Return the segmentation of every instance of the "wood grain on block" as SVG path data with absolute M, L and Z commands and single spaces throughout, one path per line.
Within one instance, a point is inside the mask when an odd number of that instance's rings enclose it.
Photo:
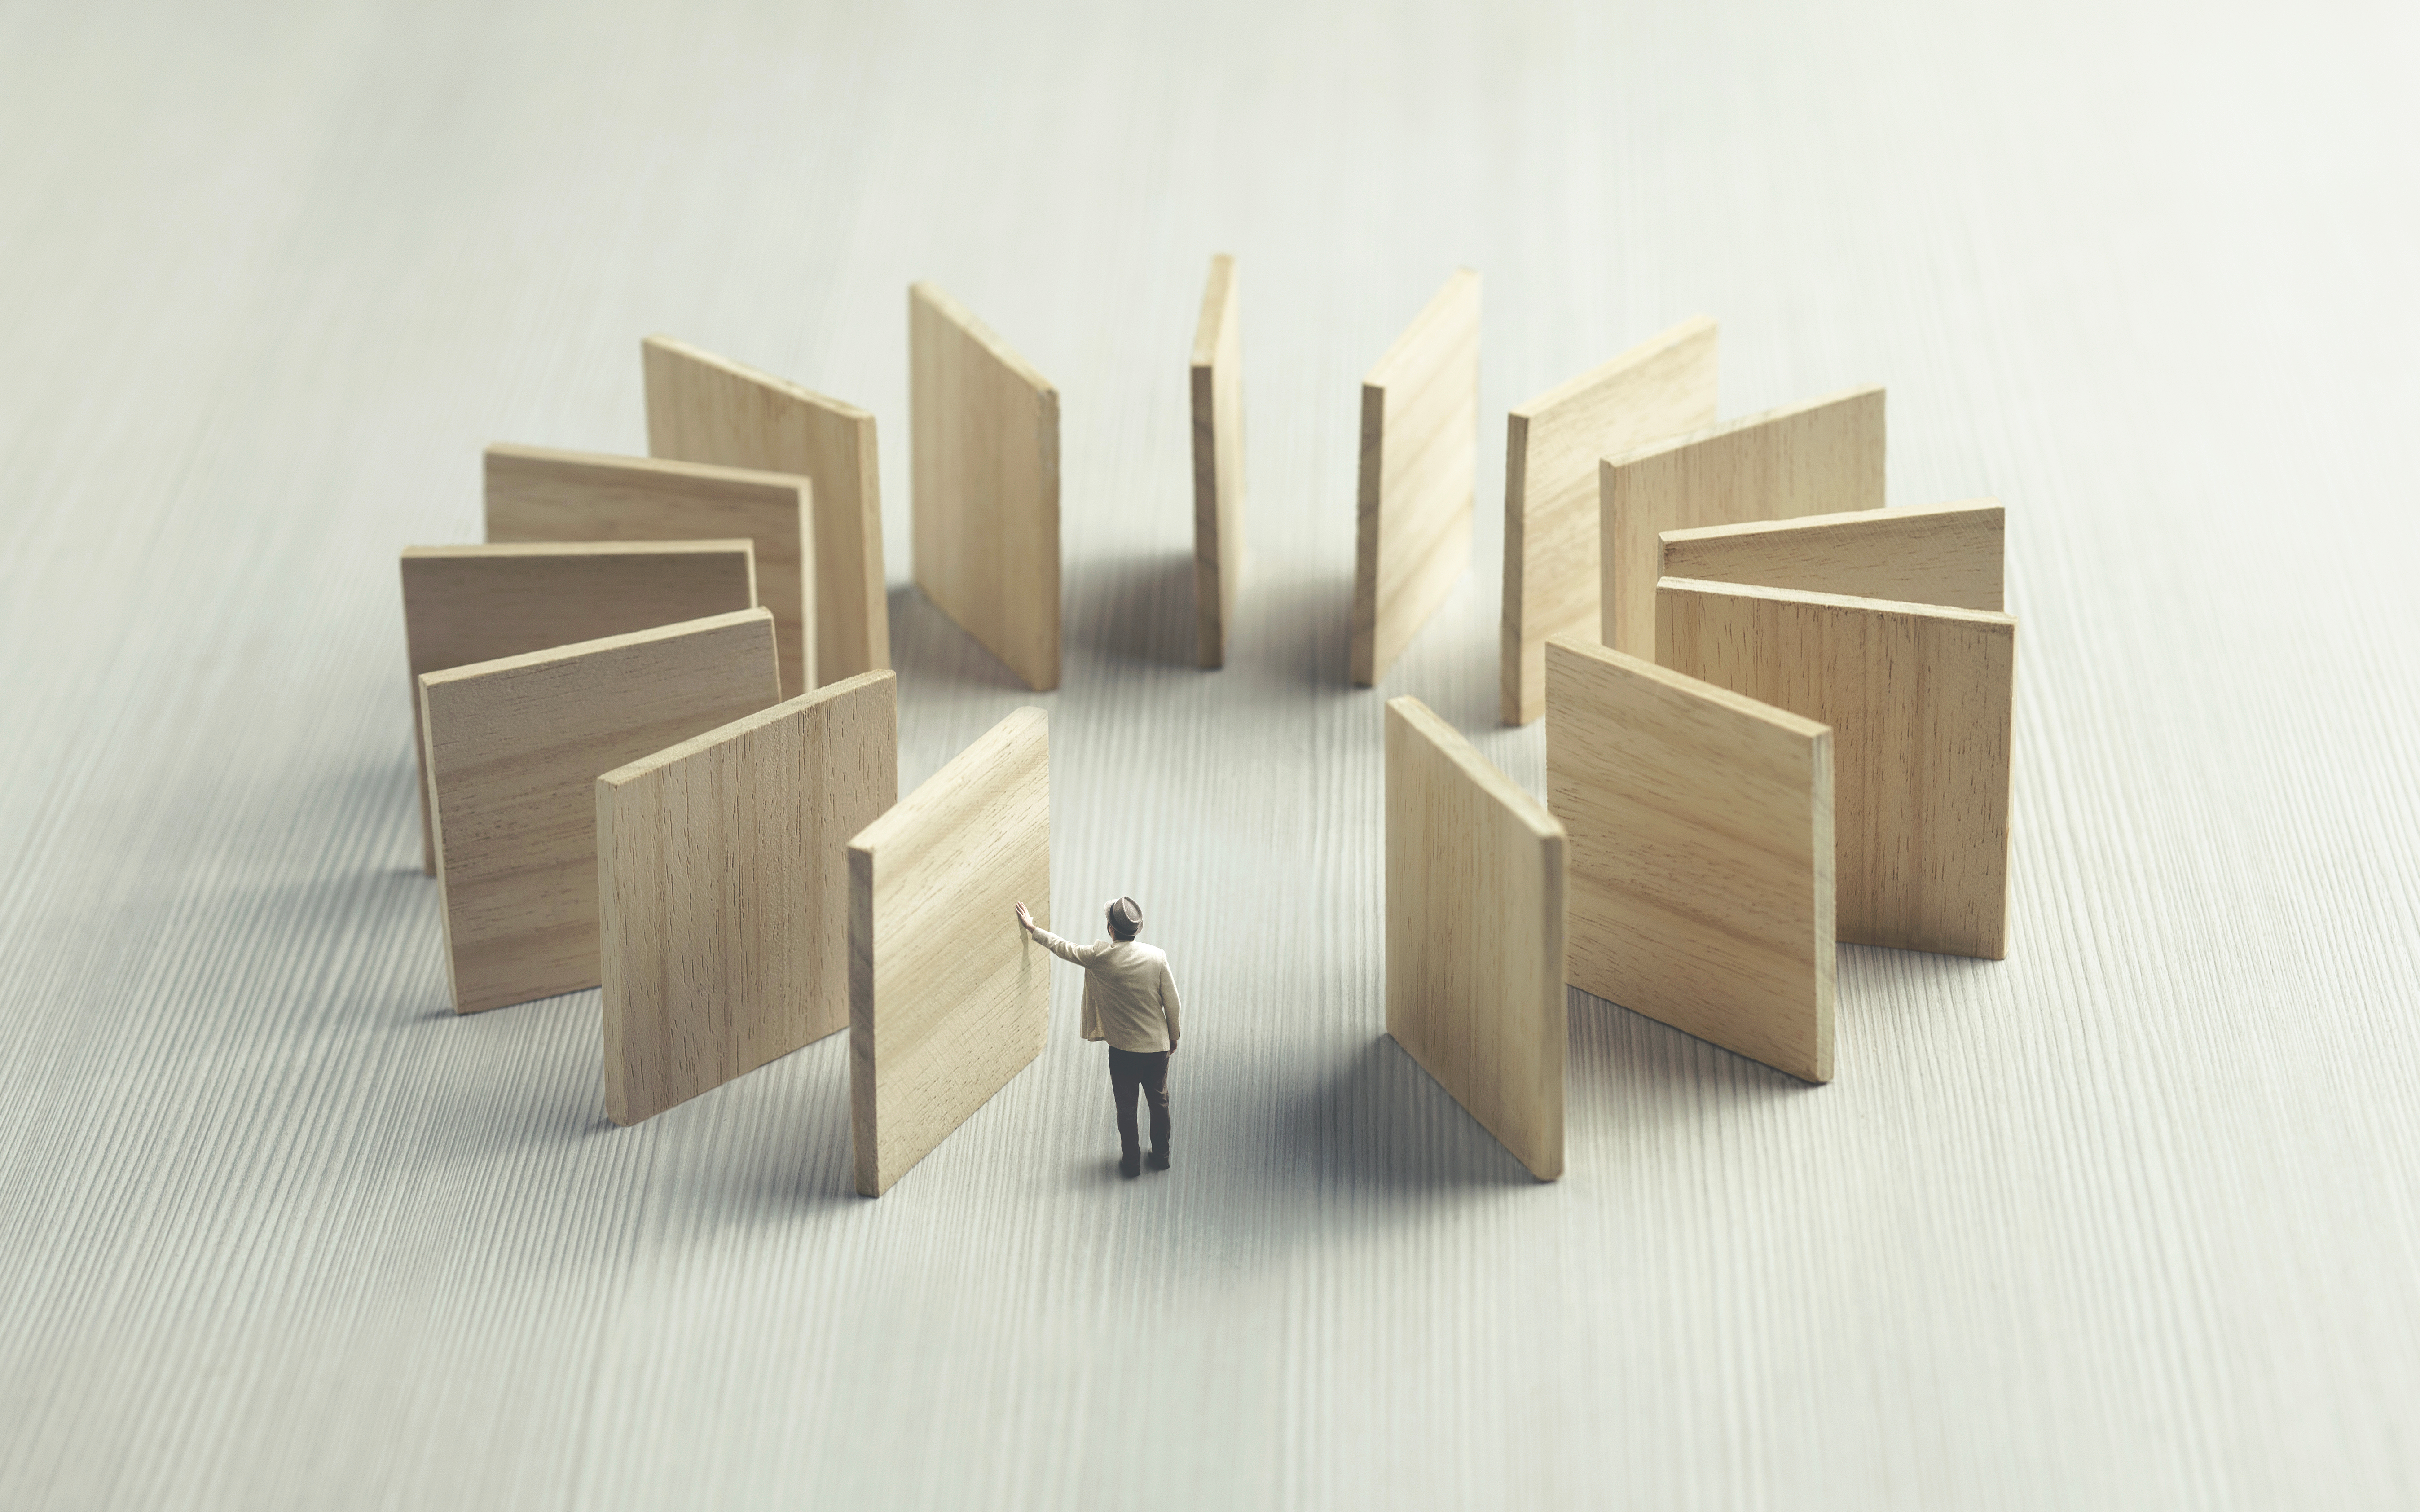
M 1600 460 L 1715 424 L 1718 360 L 1717 323 L 1701 316 L 1683 322 L 1510 412 L 1508 423 L 1500 667 L 1501 718 L 1506 724 L 1527 724 L 1544 712 L 1544 644 L 1555 635 L 1594 640 L 1600 635 Z
M 1233 622 L 1243 556 L 1244 455 L 1238 284 L 1234 259 L 1222 254 L 1213 257 L 1202 305 L 1189 364 L 1195 535 L 1195 591 L 1198 664 L 1203 668 L 1221 668 Z
M 1833 1077 L 1836 965 L 1834 862 L 1834 733 L 1822 724 L 1576 637 L 1554 639 L 1545 649 L 1548 806 L 1569 835 L 1570 982 L 1582 990 L 1810 1082 Z
M 1043 710 L 1026 707 L 1009 716 L 849 843 L 852 1143 L 857 1190 L 878 1196 L 1037 1056 L 1047 1034 L 1050 955 L 1018 925 L 1014 906 L 1024 900 L 1046 929 L 1049 890 L 1049 789 L 1047 719 Z
M 812 481 L 801 475 L 649 458 L 566 452 L 498 444 L 485 452 L 485 532 L 489 542 L 659 541 L 738 536 L 753 541 L 759 602 L 774 615 L 784 696 L 794 696 L 815 687 L 814 548 L 811 511 Z
M 1060 413 L 1059 393 L 966 308 L 929 282 L 909 289 L 909 343 L 914 572 L 917 584 L 934 604 L 1036 692 L 1058 687 L 1061 664 Z
M 770 612 L 757 609 L 424 674 L 420 692 L 449 977 L 457 1012 L 472 1012 L 600 984 L 595 781 L 599 775 L 778 702 L 778 663 Z
M 1996 501 L 1981 501 L 1858 511 L 1662 532 L 1661 576 L 1737 583 L 1996 611 L 2004 606 L 2004 509 Z
M 1667 578 L 1657 584 L 1657 651 L 1662 665 L 1821 721 L 1835 730 L 1838 936 L 1843 941 L 1996 959 L 2006 956 L 2015 621 L 2003 613 Z
M 1456 271 L 1364 378 L 1361 393 L 1355 593 L 1350 623 L 1350 675 L 1357 686 L 1374 686 L 1449 593 L 1469 561 L 1478 412 L 1477 388 L 1481 283 L 1477 271 Z
M 895 675 L 870 671 L 759 711 L 601 775 L 595 787 L 601 934 L 602 1018 L 607 1113 L 618 1123 L 633 1124 L 849 1025 L 847 841 L 894 804 L 897 786 L 897 710 Z
M 743 539 L 690 539 L 639 544 L 596 543 L 407 548 L 400 563 L 425 873 L 437 871 L 417 683 L 422 673 L 755 607 L 757 573 L 750 542 Z
M 1861 389 L 1724 424 L 1713 429 L 1606 459 L 1600 464 L 1601 640 L 1616 649 L 1654 660 L 1655 591 L 1664 531 L 1881 508 L 1885 486 L 1885 390 Z
M 889 625 L 875 416 L 864 410 L 666 337 L 656 334 L 643 343 L 648 450 L 659 457 L 803 476 L 811 480 L 813 601 L 815 621 L 814 684 L 786 685 L 796 691 L 890 667 Z
M 1388 1033 L 1540 1180 L 1555 1180 L 1564 1168 L 1564 1078 L 1566 1049 L 1564 830 L 1548 810 L 1481 755 L 1459 733 L 1415 698 L 1400 697 L 1388 702 L 1385 742 L 1385 999 Z

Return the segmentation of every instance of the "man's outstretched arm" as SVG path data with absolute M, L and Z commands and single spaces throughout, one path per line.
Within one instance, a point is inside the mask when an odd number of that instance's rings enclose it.
M 1018 922 L 1035 941 L 1059 957 L 1079 966 L 1088 964 L 1087 952 L 1084 949 L 1038 926 L 1024 903 L 1020 902 L 1015 906 Z

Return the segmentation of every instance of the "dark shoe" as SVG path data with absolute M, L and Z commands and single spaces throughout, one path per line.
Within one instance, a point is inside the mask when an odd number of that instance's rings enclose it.
M 1140 1151 L 1128 1151 L 1122 1158 L 1119 1168 L 1122 1177 L 1129 1179 L 1137 1178 L 1141 1174 L 1142 1159 Z
M 1164 1146 L 1154 1149 L 1150 1154 L 1146 1163 L 1152 1170 L 1166 1170 L 1170 1168 L 1170 1153 Z

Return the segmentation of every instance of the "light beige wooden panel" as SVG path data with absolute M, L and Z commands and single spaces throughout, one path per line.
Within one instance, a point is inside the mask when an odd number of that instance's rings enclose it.
M 790 700 L 603 774 L 596 786 L 605 1092 L 609 1116 L 630 1125 L 848 1026 L 848 841 L 896 802 L 897 710 L 895 675 L 874 671 Z
M 1060 420 L 1059 393 L 966 308 L 929 282 L 909 289 L 914 570 L 918 585 L 939 608 L 1036 692 L 1059 686 L 1061 658 Z
M 814 633 L 814 687 L 890 666 L 890 640 L 875 416 L 862 409 L 659 334 L 642 343 L 649 452 L 659 457 L 804 476 L 811 480 Z
M 784 696 L 794 696 L 815 687 L 814 564 L 810 481 L 806 476 L 693 463 L 497 444 L 487 448 L 484 466 L 486 534 L 489 542 L 657 541 L 740 536 L 753 541 L 759 601 L 774 615 Z
M 1204 668 L 1221 668 L 1233 615 L 1244 554 L 1243 519 L 1245 489 L 1238 274 L 1233 258 L 1223 254 L 1213 257 L 1203 296 L 1189 364 L 1195 523 L 1195 591 L 1198 664 Z
M 1661 664 L 1827 724 L 1836 732 L 1837 933 L 1844 941 L 1996 959 L 2006 956 L 2015 624 L 2007 614 L 1667 578 L 1658 583 L 1656 644 Z
M 599 985 L 599 952 L 595 783 L 600 774 L 778 702 L 778 657 L 769 611 L 758 609 L 423 674 L 420 690 L 449 977 L 457 1012 L 470 1012 Z
M 1579 638 L 1556 638 L 1546 648 L 1546 761 L 1549 808 L 1569 834 L 1570 982 L 1585 991 L 1811 1082 L 1833 1077 L 1835 986 L 1834 733 L 1822 724 Z
M 1020 928 L 1014 912 L 1019 900 L 1032 902 L 1038 923 L 1048 926 L 1050 804 L 1047 720 L 1043 710 L 1026 707 L 1010 715 L 849 843 L 852 1145 L 857 1190 L 867 1196 L 883 1193 L 1038 1055 L 1047 1036 L 1050 956 Z
M 1451 589 L 1469 559 L 1476 444 L 1481 277 L 1466 268 L 1456 271 L 1364 378 L 1361 393 L 1355 593 L 1350 624 L 1350 673 L 1355 684 L 1373 687 Z
M 1566 1048 L 1564 829 L 1548 811 L 1418 699 L 1399 696 L 1387 704 L 1385 745 L 1385 999 L 1388 1034 L 1540 1180 L 1556 1180 L 1564 1168 L 1564 1079 Z
M 489 545 L 407 548 L 400 563 L 419 794 L 424 872 L 436 872 L 418 687 L 421 673 L 754 607 L 758 584 L 751 543 L 742 539 L 696 539 L 639 544 L 613 543 Z
M 1512 410 L 1508 420 L 1500 668 L 1501 717 L 1506 724 L 1527 724 L 1544 712 L 1544 644 L 1555 635 L 1596 639 L 1600 632 L 1599 464 L 1604 457 L 1712 425 L 1716 418 L 1718 336 L 1716 322 L 1701 316 L 1676 325 L 1585 374 Z
M 2004 509 L 1996 501 L 1981 501 L 1858 511 L 1662 532 L 1661 576 L 1758 585 L 1996 611 L 2004 609 Z
M 1709 431 L 1606 459 L 1600 466 L 1601 640 L 1615 648 L 1653 660 L 1656 583 L 1662 532 L 1746 521 L 1881 508 L 1885 490 L 1885 390 L 1861 389 L 1724 424 Z

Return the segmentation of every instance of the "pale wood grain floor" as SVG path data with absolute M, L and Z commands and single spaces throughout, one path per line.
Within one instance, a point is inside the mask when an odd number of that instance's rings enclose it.
M 1020 7 L 481 6 L 346 0 L 317 6 L 0 6 L 0 1506 L 987 1505 L 2408 1506 L 2420 1499 L 2420 992 L 2415 456 L 2420 14 L 2387 4 L 2273 15 L 2202 7 Z M 835 1038 L 633 1130 L 606 1123 L 594 992 L 458 1021 L 446 1009 L 435 888 L 418 871 L 396 549 L 477 534 L 482 443 L 641 448 L 640 336 L 659 330 L 868 407 L 879 417 L 905 790 L 1019 703 L 1052 710 L 1058 918 L 1131 891 L 1187 989 L 1175 1172 L 1120 1185 L 1100 1067 L 1063 974 L 1044 1057 L 877 1204 L 850 1193 L 845 1044 Z M 1541 737 L 1495 724 L 1505 409 L 1699 311 L 1722 319 L 1726 415 L 1886 382 L 1894 500 L 2004 499 L 2020 661 L 2012 953 L 2005 964 L 1844 949 L 1836 1083 L 1815 1089 L 1615 1009 L 1574 1000 L 1567 1176 L 1540 1187 L 1381 1036 L 1380 707 L 1416 692 L 1535 792 Z M 1063 392 L 1066 682 L 1035 701 L 909 590 L 905 288 L 928 276 L 963 297 Z M 1345 686 L 1358 376 L 1454 266 L 1487 277 L 1477 560 L 1378 690 Z M 1226 671 L 1193 670 L 1186 356 L 1207 256 L 1228 250 L 1248 279 L 1249 565 Z

